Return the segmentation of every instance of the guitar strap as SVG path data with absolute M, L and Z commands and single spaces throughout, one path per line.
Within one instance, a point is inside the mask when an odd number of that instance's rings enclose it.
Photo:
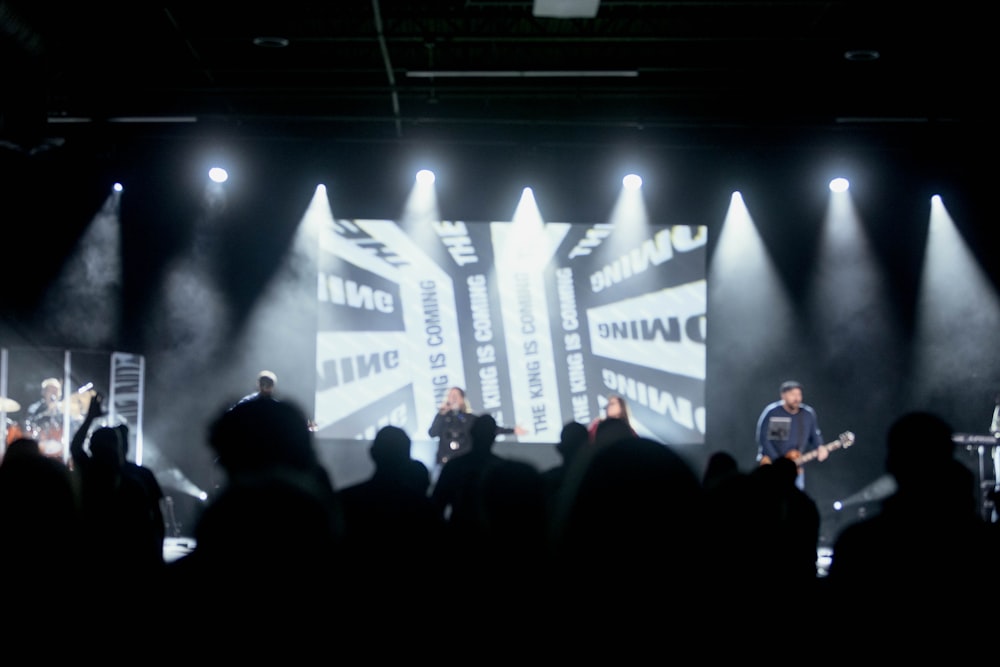
M 804 411 L 800 409 L 798 414 L 793 416 L 793 422 L 798 422 L 795 424 L 798 443 L 797 444 L 797 449 L 800 453 L 804 453 L 804 447 L 806 443 L 805 424 Z M 797 416 L 799 419 L 795 419 Z

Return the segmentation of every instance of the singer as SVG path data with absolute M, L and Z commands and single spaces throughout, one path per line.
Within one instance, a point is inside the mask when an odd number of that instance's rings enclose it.
M 451 458 L 467 450 L 470 446 L 469 432 L 473 419 L 471 408 L 466 399 L 464 389 L 457 387 L 451 387 L 441 405 L 428 431 L 430 436 L 438 438 L 437 463 L 442 465 Z
M 435 417 L 428 431 L 431 437 L 438 438 L 437 463 L 441 465 L 453 458 L 468 451 L 471 447 L 470 429 L 475 418 L 463 389 L 457 386 L 450 388 Z M 525 429 L 504 427 L 497 425 L 497 435 L 508 434 L 523 434 Z

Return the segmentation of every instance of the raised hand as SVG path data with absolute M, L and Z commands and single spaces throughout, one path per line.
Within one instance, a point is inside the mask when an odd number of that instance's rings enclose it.
M 102 394 L 96 392 L 92 397 L 89 404 L 86 420 L 91 421 L 104 414 L 102 407 L 104 398 Z

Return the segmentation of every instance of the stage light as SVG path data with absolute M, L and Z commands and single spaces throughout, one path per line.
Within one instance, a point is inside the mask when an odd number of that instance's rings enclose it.
M 211 180 L 217 183 L 222 183 L 228 180 L 228 174 L 226 170 L 222 168 L 218 167 L 214 167 L 209 170 L 209 176 Z
M 776 331 L 793 331 L 796 327 L 794 302 L 756 224 L 741 192 L 731 192 L 729 204 L 709 265 L 708 285 L 714 284 L 712 298 L 719 315 L 715 321 L 719 327 L 739 327 L 742 334 L 723 349 L 717 347 L 718 361 L 724 367 L 737 368 L 741 360 L 751 356 L 769 358 L 787 347 L 787 343 L 774 335 Z
M 624 187 L 629 190 L 638 190 L 642 185 L 642 181 L 641 177 L 635 174 L 629 174 L 624 177 L 622 182 Z
M 531 188 L 524 186 L 522 193 L 511 220 L 514 229 L 522 242 L 526 243 L 525 252 L 520 255 L 520 259 L 525 259 L 533 254 L 536 249 L 531 245 L 536 235 L 541 233 L 545 224 Z
M 850 507 L 863 506 L 869 503 L 882 501 L 896 492 L 899 488 L 895 479 L 890 473 L 884 473 L 848 497 L 840 499 L 834 501 L 834 508 L 838 511 L 842 511 Z
M 414 183 L 405 203 L 401 219 L 403 223 L 412 233 L 421 235 L 425 232 L 433 233 L 432 225 L 440 218 L 436 189 L 434 185 L 436 178 L 434 172 L 428 169 L 421 169 L 416 172 Z M 424 240 L 430 243 L 433 235 Z
M 208 493 L 199 487 L 193 482 L 178 468 L 170 463 L 161 468 L 150 466 L 145 466 L 153 471 L 158 483 L 166 490 L 174 490 L 200 500 L 204 501 L 208 499 Z
M 829 187 L 832 192 L 839 193 L 845 192 L 849 187 L 849 181 L 845 178 L 836 178 L 830 181 Z
M 621 256 L 629 253 L 631 249 L 642 243 L 649 233 L 649 218 L 641 189 L 641 178 L 635 174 L 628 174 L 622 180 L 622 188 L 606 220 L 616 231 L 602 244 L 612 256 Z
M 46 295 L 36 306 L 49 334 L 58 339 L 65 337 L 77 341 L 81 347 L 101 348 L 113 339 L 121 321 L 122 260 L 121 223 L 119 212 L 120 195 L 112 191 L 106 194 L 103 202 L 74 244 L 72 250 L 63 260 Z M 88 326 L 81 326 L 80 317 L 72 313 L 87 313 Z
M 115 183 L 113 186 L 113 190 L 116 192 L 120 192 L 124 189 L 121 183 Z
M 975 246 L 952 218 L 941 197 L 935 196 L 931 198 L 923 261 L 917 295 L 912 367 L 914 375 L 908 386 L 912 403 L 929 401 L 943 387 L 962 387 L 962 392 L 972 396 L 976 386 L 987 396 L 995 392 L 981 384 L 986 382 L 984 370 L 992 363 L 994 357 L 991 345 L 984 345 L 980 337 L 966 334 L 970 332 L 992 332 L 1000 328 L 1000 300 L 988 270 L 988 255 L 978 256 Z

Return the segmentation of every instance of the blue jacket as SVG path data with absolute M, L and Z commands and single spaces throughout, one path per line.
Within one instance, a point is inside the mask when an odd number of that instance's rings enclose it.
M 815 411 L 811 406 L 803 403 L 797 413 L 793 414 L 786 410 L 782 401 L 778 400 L 765 407 L 758 419 L 756 430 L 758 449 L 757 461 L 766 456 L 772 461 L 787 454 L 794 449 L 803 454 L 824 444 Z

